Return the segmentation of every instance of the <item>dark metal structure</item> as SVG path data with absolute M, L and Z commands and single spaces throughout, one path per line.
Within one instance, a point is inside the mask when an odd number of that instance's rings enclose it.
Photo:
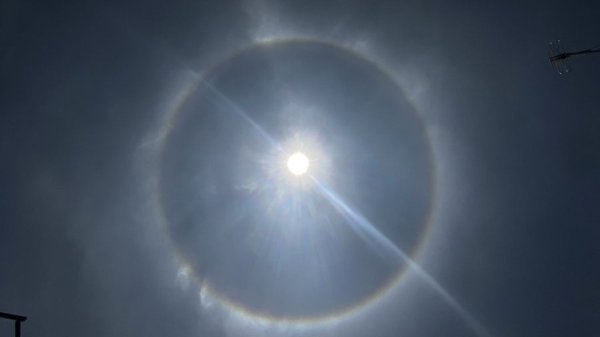
M 596 53 L 600 53 L 600 46 L 595 47 L 578 51 L 568 52 L 563 49 L 560 44 L 560 39 L 555 42 L 549 42 L 549 48 L 548 57 L 551 64 L 556 71 L 560 74 L 570 72 L 570 66 L 568 62 L 568 59 L 574 56 L 579 55 L 589 54 Z
M 15 337 L 20 337 L 21 323 L 27 319 L 27 317 L 6 313 L 0 312 L 0 318 L 4 318 L 6 319 L 13 320 L 15 323 Z

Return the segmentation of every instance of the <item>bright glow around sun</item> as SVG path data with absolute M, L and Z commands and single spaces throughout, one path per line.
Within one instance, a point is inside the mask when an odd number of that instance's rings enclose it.
M 307 156 L 301 152 L 297 152 L 290 155 L 287 161 L 287 166 L 290 172 L 295 175 L 298 176 L 302 175 L 306 173 L 310 165 L 309 160 Z

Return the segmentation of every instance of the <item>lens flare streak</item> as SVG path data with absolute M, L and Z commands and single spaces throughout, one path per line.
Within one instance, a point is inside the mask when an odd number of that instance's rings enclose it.
M 326 198 L 347 220 L 353 231 L 375 249 L 380 250 L 381 246 L 393 253 L 407 264 L 410 269 L 414 272 L 441 297 L 453 309 L 457 312 L 460 316 L 477 335 L 481 337 L 493 337 L 493 335 L 449 293 L 428 273 L 395 244 L 379 231 L 363 216 L 358 212 L 354 210 L 333 191 L 311 175 L 311 179 Z M 256 122 L 239 106 L 211 84 L 204 80 L 203 83 L 235 112 L 239 116 L 249 124 L 275 148 L 279 151 L 284 152 L 281 146 Z
M 347 220 L 353 231 L 370 245 L 374 243 L 380 244 L 405 262 L 413 272 L 415 272 L 422 280 L 444 299 L 449 306 L 457 312 L 460 316 L 477 335 L 481 337 L 492 337 L 494 336 L 447 291 L 428 273 L 402 250 L 382 233 L 363 216 L 358 212 L 354 210 L 333 191 L 311 175 L 311 178 L 320 191 L 326 198 Z M 372 248 L 378 249 L 378 246 Z
M 210 83 L 205 80 L 202 80 L 202 83 L 211 91 L 223 102 L 232 109 L 233 113 L 234 112 L 245 121 L 251 125 L 255 130 L 275 148 L 280 152 L 284 152 L 280 145 L 276 141 L 257 123 L 251 118 L 248 115 L 237 103 L 233 101 L 227 96 L 222 92 L 215 87 Z

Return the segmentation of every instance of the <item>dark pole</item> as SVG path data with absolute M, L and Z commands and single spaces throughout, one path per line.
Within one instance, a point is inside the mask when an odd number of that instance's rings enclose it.
M 27 319 L 27 317 L 6 313 L 0 312 L 0 318 L 10 319 L 15 321 L 15 337 L 20 337 L 21 323 Z

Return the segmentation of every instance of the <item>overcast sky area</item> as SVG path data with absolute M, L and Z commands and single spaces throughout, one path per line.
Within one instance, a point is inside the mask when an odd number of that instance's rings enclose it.
M 203 1 L 3 1 L 0 11 L 0 311 L 27 316 L 22 336 L 173 336 L 356 336 L 591 337 L 600 335 L 600 53 L 570 58 L 571 72 L 561 75 L 548 62 L 548 42 L 560 39 L 566 51 L 600 46 L 600 3 L 592 1 Z M 294 177 L 285 167 L 288 154 L 304 151 L 311 162 L 307 175 Z M 0 321 L 0 336 L 12 336 L 12 322 Z

